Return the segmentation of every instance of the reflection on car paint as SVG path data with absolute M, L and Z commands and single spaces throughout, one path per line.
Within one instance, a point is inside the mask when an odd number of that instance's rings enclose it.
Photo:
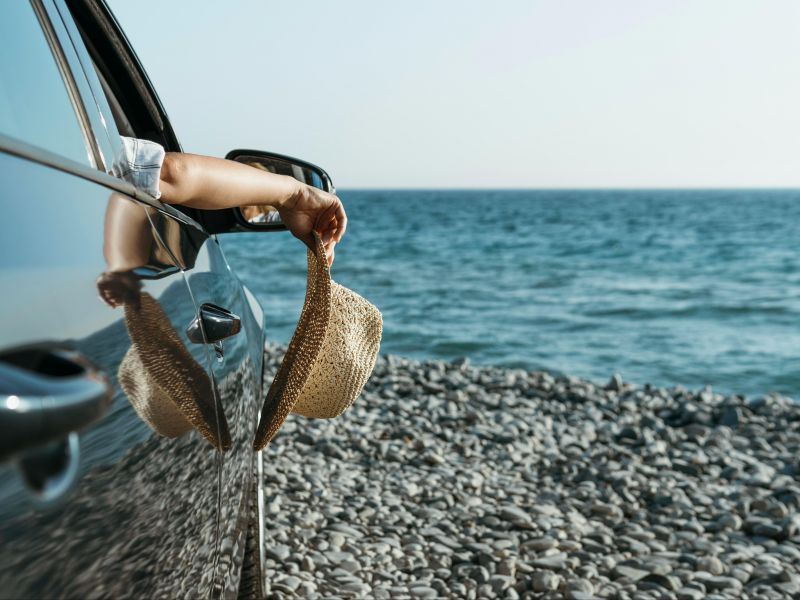
M 141 331 L 159 327 L 171 331 L 172 340 L 205 378 L 206 395 L 213 387 L 202 366 L 207 362 L 206 346 L 189 343 L 182 329 L 195 317 L 195 307 L 182 272 L 153 234 L 144 206 L 98 185 L 43 166 L 0 154 L 0 176 L 4 182 L 4 234 L 0 239 L 0 283 L 18 292 L 0 300 L 0 308 L 13 308 L 14 332 L 24 333 L 29 343 L 77 352 L 106 374 L 114 388 L 112 407 L 102 420 L 80 434 L 81 463 L 77 482 L 69 494 L 54 503 L 42 504 L 30 493 L 19 474 L 15 457 L 0 466 L 0 590 L 11 597 L 207 596 L 214 587 L 218 534 L 218 481 L 222 456 L 208 441 L 221 441 L 214 410 L 205 413 L 206 424 L 214 428 L 204 436 L 193 427 L 176 438 L 164 437 L 139 417 L 123 387 L 125 357 L 134 349 L 124 315 L 136 302 L 150 304 L 151 316 L 139 315 Z M 5 336 L 5 321 L 0 340 L 0 357 L 12 355 L 20 347 L 18 336 Z M 39 285 L 15 286 L 15 261 L 24 263 L 26 277 Z M 119 217 L 120 231 L 110 234 L 109 221 Z M 213 393 L 197 402 L 214 403 Z M 135 244 L 125 240 L 127 234 L 136 234 Z
M 142 291 L 142 281 L 149 279 L 157 280 L 178 272 L 172 256 L 153 236 L 148 210 L 127 200 L 119 194 L 112 194 L 106 209 L 103 250 L 108 268 L 97 279 L 99 296 L 112 308 L 123 306 L 126 327 L 132 343 L 118 367 L 118 380 L 136 412 L 156 433 L 169 437 L 179 437 L 194 427 L 214 447 L 224 451 L 230 449 L 230 435 L 227 420 L 215 400 L 211 382 L 205 370 L 188 351 L 186 346 L 172 327 L 160 304 L 148 293 Z
M 218 575 L 222 588 L 219 593 L 235 594 L 238 581 L 238 570 L 233 566 L 241 564 L 245 543 L 246 525 L 251 516 L 248 505 L 249 481 L 252 473 L 253 455 L 251 448 L 260 407 L 262 365 L 263 361 L 263 330 L 251 311 L 237 279 L 230 274 L 220 247 L 216 240 L 190 228 L 181 228 L 177 222 L 156 211 L 151 211 L 150 215 L 155 231 L 173 255 L 180 256 L 191 291 L 198 306 L 209 301 L 242 317 L 242 330 L 239 334 L 221 341 L 224 351 L 222 360 L 218 360 L 209 349 L 208 361 L 213 377 L 218 404 L 231 424 L 231 450 L 222 456 L 221 504 L 220 509 L 221 539 L 225 541 L 220 548 Z

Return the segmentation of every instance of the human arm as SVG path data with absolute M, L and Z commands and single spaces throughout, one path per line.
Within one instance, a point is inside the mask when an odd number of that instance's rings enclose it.
M 319 231 L 332 262 L 334 244 L 341 240 L 347 226 L 347 218 L 343 205 L 337 196 L 302 183 L 291 177 L 263 171 L 235 161 L 184 153 L 166 152 L 158 181 L 162 199 L 165 203 L 181 205 L 202 209 L 221 209 L 258 204 L 270 205 L 277 209 L 283 222 L 295 237 L 312 247 L 312 230 Z
M 138 305 L 138 301 L 141 283 L 137 277 L 132 274 L 132 270 L 148 263 L 152 250 L 153 239 L 147 215 L 143 207 L 116 193 L 112 193 L 107 205 L 104 221 L 104 233 L 103 254 L 106 264 L 106 270 L 97 278 L 96 283 L 99 296 L 105 303 L 114 308 L 126 304 Z

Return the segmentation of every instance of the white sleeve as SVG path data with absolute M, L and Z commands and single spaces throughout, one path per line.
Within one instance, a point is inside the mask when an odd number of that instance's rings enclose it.
M 158 199 L 161 194 L 159 189 L 160 173 L 165 155 L 165 149 L 158 143 L 141 139 L 120 136 L 122 141 L 124 153 L 119 165 L 120 169 L 120 175 L 127 181 L 132 184 L 138 189 L 147 193 Z

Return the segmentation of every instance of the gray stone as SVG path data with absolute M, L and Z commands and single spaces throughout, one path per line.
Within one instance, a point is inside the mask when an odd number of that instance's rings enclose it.
M 359 562 L 355 560 L 345 560 L 340 562 L 337 566 L 342 569 L 351 573 L 355 573 L 361 569 L 361 566 Z
M 617 565 L 614 569 L 614 574 L 616 578 L 624 578 L 633 582 L 637 582 L 649 575 L 649 572 L 644 570 L 622 565 Z
M 776 539 L 780 539 L 783 535 L 783 527 L 778 524 L 770 522 L 762 522 L 754 524 L 751 528 L 752 535 Z
M 300 565 L 301 571 L 312 572 L 315 570 L 315 565 L 313 560 L 309 556 L 304 556 L 301 560 Z
M 275 560 L 279 562 L 282 562 L 289 558 L 291 554 L 291 549 L 289 546 L 281 544 L 267 544 L 266 551 L 266 556 Z
M 557 590 L 562 580 L 560 576 L 554 573 L 547 571 L 536 571 L 531 578 L 533 590 L 537 592 L 545 592 Z
M 354 560 L 354 555 L 348 552 L 332 551 L 326 551 L 324 555 L 328 561 L 332 564 L 337 565 L 341 563 L 346 561 L 350 561 Z
M 606 516 L 620 519 L 623 518 L 624 514 L 620 507 L 610 504 L 601 502 L 597 502 L 592 505 L 591 510 L 595 513 Z
M 594 587 L 591 582 L 585 579 L 571 579 L 566 582 L 565 586 L 568 591 L 575 592 L 583 592 L 591 596 L 594 592 Z
M 796 582 L 783 582 L 774 584 L 775 589 L 780 591 L 785 595 L 794 598 L 798 597 L 797 596 L 800 592 L 800 585 Z
M 606 386 L 606 389 L 617 392 L 621 391 L 623 388 L 623 381 L 621 375 L 614 373 Z
M 595 600 L 593 594 L 589 593 L 579 590 L 568 590 L 566 593 L 566 598 L 569 600 Z
M 714 575 L 721 575 L 724 571 L 724 567 L 721 561 L 716 556 L 700 556 L 696 563 L 696 570 L 705 571 Z
M 292 591 L 296 591 L 300 586 L 302 582 L 298 577 L 293 576 L 289 576 L 285 578 L 278 582 Z
M 713 576 L 702 580 L 707 589 L 714 591 L 717 590 L 728 590 L 726 589 L 739 590 L 742 588 L 742 583 L 738 580 L 732 577 L 720 576 Z
M 521 548 L 538 552 L 545 551 L 554 548 L 558 545 L 558 541 L 553 538 L 546 537 L 544 538 L 538 538 L 527 541 L 521 544 Z
M 497 573 L 500 575 L 504 575 L 513 576 L 516 571 L 516 559 L 512 557 L 513 558 L 508 558 L 501 561 L 497 564 Z
M 652 583 L 665 590 L 674 591 L 678 590 L 681 586 L 681 580 L 677 577 L 674 576 L 651 573 L 639 581 L 643 582 Z
M 698 589 L 687 587 L 681 587 L 675 594 L 676 600 L 703 600 L 706 596 L 705 592 Z
M 342 591 L 349 592 L 365 597 L 370 591 L 369 586 L 364 583 L 360 582 L 348 582 L 350 583 L 345 583 L 339 586 Z
M 513 583 L 513 578 L 509 576 L 503 575 L 492 575 L 489 582 L 494 593 L 499 595 L 507 589 L 510 588 Z
M 423 585 L 413 585 L 409 587 L 409 592 L 412 596 L 416 598 L 435 599 L 440 597 L 439 592 L 434 588 Z
M 735 406 L 725 406 L 723 409 L 718 421 L 719 425 L 725 426 L 735 430 L 738 427 L 742 419 L 742 413 L 741 409 Z
M 521 521 L 526 522 L 532 520 L 528 513 L 516 506 L 512 505 L 505 505 L 500 508 L 499 515 L 501 519 L 512 522 L 517 522 Z
M 490 582 L 490 576 L 489 572 L 485 567 L 481 566 L 477 566 L 470 570 L 469 574 L 469 578 L 479 584 L 484 584 Z
M 567 555 L 563 553 L 553 555 L 535 559 L 530 562 L 531 566 L 537 568 L 561 570 L 565 568 L 567 563 Z
M 730 576 L 736 579 L 745 584 L 750 580 L 751 574 L 749 571 L 741 566 L 732 568 L 730 572 Z

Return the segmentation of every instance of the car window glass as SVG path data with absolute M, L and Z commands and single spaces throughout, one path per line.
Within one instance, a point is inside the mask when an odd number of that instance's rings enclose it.
M 128 132 L 118 131 L 116 120 L 108 101 L 106 87 L 102 84 L 95 66 L 78 27 L 69 10 L 62 0 L 56 0 L 51 5 L 51 20 L 59 37 L 64 39 L 65 55 L 74 73 L 78 70 L 84 77 L 74 76 L 86 103 L 89 117 L 104 158 L 104 167 L 107 172 L 117 175 L 118 161 L 122 158 L 123 148 L 119 136 L 121 132 L 125 135 L 132 135 Z
M 29 2 L 3 2 L 3 15 L 0 21 L 0 37 L 3 47 L 0 57 L 0 133 L 10 136 L 82 163 L 91 164 L 85 139 L 67 89 L 53 54 L 34 11 Z

